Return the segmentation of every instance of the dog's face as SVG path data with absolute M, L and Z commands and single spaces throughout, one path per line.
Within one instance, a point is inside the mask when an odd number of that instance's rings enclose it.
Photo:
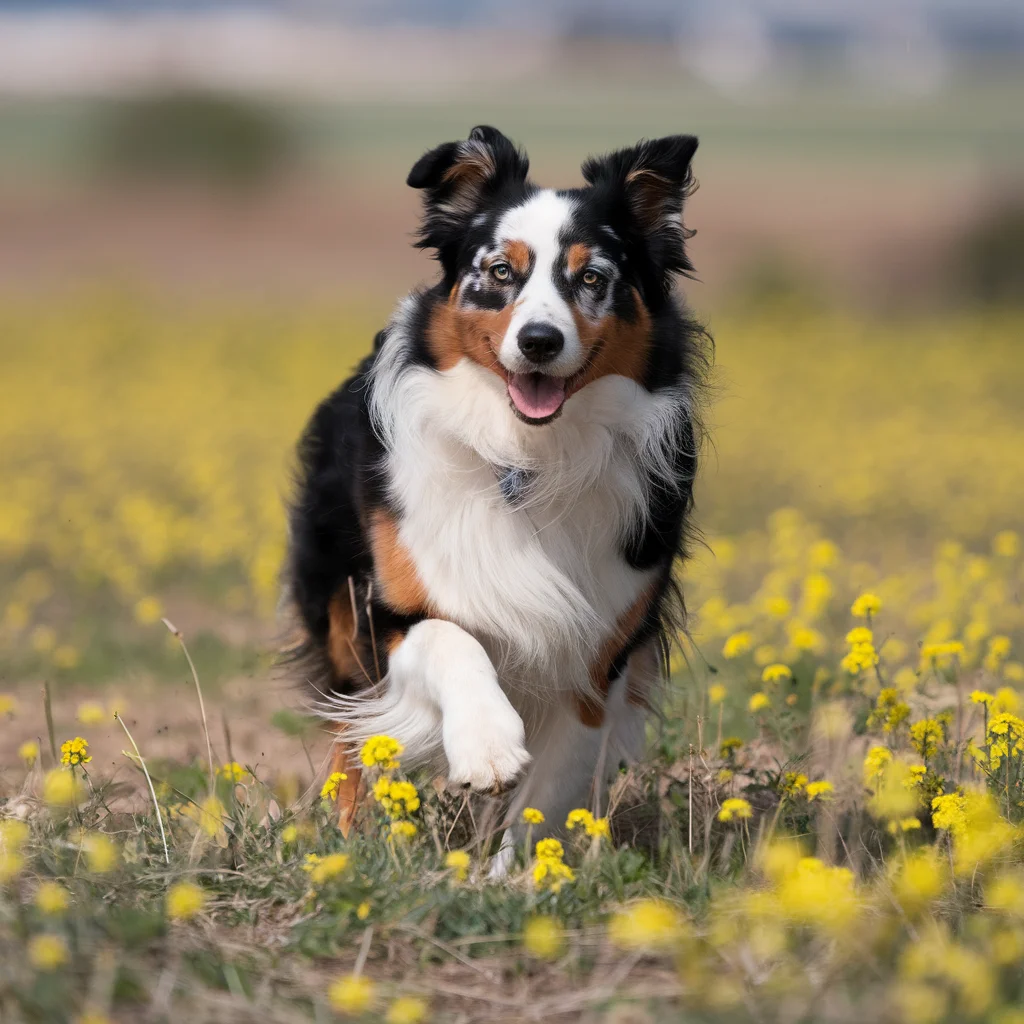
M 525 422 L 541 426 L 557 417 L 568 398 L 599 376 L 618 373 L 643 383 L 648 375 L 653 338 L 652 321 L 669 298 L 672 275 L 691 269 L 685 253 L 681 208 L 692 182 L 690 162 L 698 141 L 691 136 L 676 136 L 645 143 L 584 164 L 585 187 L 561 191 L 541 190 L 527 180 L 528 160 L 502 133 L 487 127 L 475 129 L 467 140 L 438 147 L 421 158 L 409 175 L 409 185 L 427 190 L 420 246 L 435 249 L 444 271 L 447 301 L 436 307 L 426 331 L 434 363 L 443 370 L 468 357 L 505 381 L 512 409 Z

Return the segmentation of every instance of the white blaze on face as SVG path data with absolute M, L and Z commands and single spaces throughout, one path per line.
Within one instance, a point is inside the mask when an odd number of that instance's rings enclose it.
M 512 373 L 524 373 L 537 369 L 523 355 L 518 346 L 518 333 L 529 321 L 550 324 L 558 328 L 564 336 L 564 347 L 559 355 L 543 367 L 544 373 L 565 378 L 580 369 L 584 360 L 584 354 L 569 304 L 556 286 L 557 266 L 560 255 L 559 234 L 572 216 L 573 204 L 569 199 L 550 190 L 544 190 L 531 197 L 526 203 L 507 212 L 499 223 L 496 232 L 496 241 L 499 246 L 510 241 L 521 241 L 528 246 L 534 258 L 532 273 L 517 297 L 513 315 L 498 351 L 500 362 Z

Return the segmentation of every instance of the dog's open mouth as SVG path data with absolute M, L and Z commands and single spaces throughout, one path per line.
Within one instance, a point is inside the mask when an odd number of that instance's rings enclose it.
M 538 372 L 512 373 L 508 380 L 508 393 L 514 408 L 521 418 L 532 423 L 540 423 L 547 422 L 559 413 L 567 397 L 566 379 L 545 374 Z

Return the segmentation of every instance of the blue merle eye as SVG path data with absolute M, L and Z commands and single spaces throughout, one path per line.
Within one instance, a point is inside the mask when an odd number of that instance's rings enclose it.
M 508 263 L 500 262 L 490 266 L 490 272 L 493 278 L 500 282 L 505 282 L 510 279 L 512 272 Z
M 594 288 L 602 284 L 605 279 L 600 273 L 592 269 L 587 269 L 582 276 L 583 284 L 589 287 Z

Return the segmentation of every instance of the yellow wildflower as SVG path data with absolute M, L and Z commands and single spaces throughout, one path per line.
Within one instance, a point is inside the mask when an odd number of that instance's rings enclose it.
M 786 772 L 781 781 L 783 793 L 788 796 L 798 796 L 804 789 L 808 782 L 808 778 L 806 774 L 793 772 Z
M 987 906 L 1006 913 L 1018 918 L 1024 918 L 1024 875 L 1019 872 L 1002 874 L 986 884 L 985 893 L 985 902 Z
M 857 675 L 874 667 L 880 661 L 877 652 L 872 643 L 859 643 L 853 645 L 841 661 L 840 665 L 849 675 Z
M 0 850 L 0 885 L 5 884 L 18 876 L 24 868 L 25 864 L 24 858 L 19 852 L 6 850 Z
M 601 837 L 610 839 L 611 837 L 609 821 L 607 817 L 593 818 L 590 822 L 585 824 L 585 828 L 588 835 L 592 837 Z
M 76 714 L 77 720 L 82 724 L 87 726 L 98 725 L 107 720 L 107 715 L 102 704 L 94 701 L 89 701 L 79 704 Z
M 522 813 L 522 819 L 525 824 L 534 825 L 542 824 L 545 819 L 544 814 L 538 809 L 531 807 L 525 807 Z
M 289 844 L 293 844 L 298 840 L 299 834 L 299 829 L 293 822 L 283 827 L 281 834 L 282 843 Z
M 453 871 L 458 881 L 465 881 L 468 876 L 471 860 L 469 853 L 463 850 L 455 850 L 448 853 L 445 859 L 445 866 Z
M 933 825 L 937 828 L 946 830 L 955 836 L 962 834 L 966 829 L 965 805 L 963 793 L 951 793 L 937 796 L 932 799 L 931 804 Z
M 17 702 L 13 696 L 5 693 L 0 693 L 0 716 L 8 715 L 13 717 L 17 708 Z
M 897 863 L 892 879 L 892 887 L 895 897 L 906 912 L 916 912 L 938 897 L 944 889 L 948 875 L 947 865 L 934 848 L 928 847 L 910 854 L 902 863 Z
M 945 733 L 941 723 L 934 719 L 929 718 L 914 723 L 910 726 L 909 735 L 911 745 L 923 759 L 927 760 L 935 755 L 940 745 L 945 742 Z
M 719 752 L 721 757 L 727 759 L 732 757 L 743 745 L 743 741 L 737 737 L 727 737 L 720 745 Z
M 988 705 L 994 700 L 994 696 L 990 693 L 977 689 L 970 693 L 970 698 L 973 703 Z
M 395 781 L 385 778 L 381 778 L 375 783 L 373 791 L 375 797 L 388 814 L 395 817 L 413 813 L 420 808 L 420 798 L 414 785 L 406 781 Z
M 963 643 L 957 641 L 947 641 L 935 643 L 926 643 L 922 645 L 921 652 L 920 666 L 922 670 L 931 667 L 940 668 L 952 666 L 954 659 L 963 657 L 965 651 Z
M 214 838 L 221 837 L 225 830 L 223 820 L 227 811 L 222 802 L 214 795 L 209 795 L 199 804 L 189 803 L 182 812 L 184 817 L 194 822 L 207 837 Z
M 150 625 L 159 621 L 163 614 L 161 602 L 155 596 L 144 596 L 137 601 L 134 608 L 134 614 L 136 621 L 143 625 Z
M 677 944 L 684 934 L 684 920 L 681 914 L 669 904 L 656 899 L 644 899 L 616 913 L 608 925 L 608 936 L 613 945 L 626 950 L 656 950 L 669 948 Z
M 1008 712 L 1002 712 L 993 716 L 988 725 L 987 740 L 989 747 L 989 764 L 993 770 L 998 769 L 1004 758 L 1014 758 L 1024 754 L 1024 720 Z
M 1017 714 L 1020 709 L 1020 698 L 1017 692 L 1013 689 L 1009 687 L 1000 687 L 995 693 L 993 702 L 990 707 L 990 711 L 996 714 L 1004 713 Z
M 26 823 L 18 819 L 11 818 L 0 820 L 0 850 L 17 853 L 21 851 L 30 838 L 30 828 Z
M 218 777 L 228 780 L 231 784 L 236 784 L 241 782 L 247 773 L 246 769 L 242 765 L 234 761 L 230 761 L 218 767 L 217 772 Z
M 35 764 L 39 757 L 40 750 L 38 742 L 32 740 L 23 742 L 18 750 L 18 757 L 30 768 Z
M 726 640 L 722 650 L 723 657 L 727 659 L 734 659 L 739 657 L 746 653 L 751 649 L 753 641 L 750 633 L 744 631 L 732 634 Z
M 757 713 L 769 707 L 771 703 L 770 698 L 763 692 L 760 691 L 753 694 L 750 698 L 748 704 L 748 710 L 752 713 Z
M 36 935 L 28 943 L 28 959 L 32 966 L 40 971 L 48 972 L 53 971 L 65 964 L 69 958 L 67 946 L 63 938 L 53 935 Z
M 320 797 L 324 800 L 336 800 L 339 793 L 340 783 L 347 781 L 348 777 L 346 773 L 340 772 L 332 772 L 328 777 L 321 788 Z
M 312 885 L 319 887 L 339 876 L 347 869 L 349 862 L 349 857 L 342 853 L 332 853 L 317 859 L 310 867 L 308 871 Z
M 875 746 L 868 751 L 863 763 L 864 785 L 870 788 L 875 788 L 885 768 L 893 759 L 892 753 L 887 747 Z
M 881 601 L 877 595 L 869 592 L 864 592 L 853 603 L 851 607 L 851 614 L 856 617 L 869 619 L 880 612 L 882 606 Z
M 894 688 L 887 687 L 882 689 L 879 693 L 876 701 L 876 705 L 867 720 L 868 727 L 872 729 L 880 727 L 885 734 L 896 731 L 899 727 L 910 715 L 910 707 L 902 700 L 899 692 Z
M 847 926 L 859 911 L 859 902 L 855 891 L 853 875 L 849 869 L 838 867 L 827 867 L 817 858 L 803 857 L 797 862 L 795 870 L 783 877 L 778 887 L 778 905 L 783 914 L 794 922 L 821 928 L 827 931 L 838 932 Z
M 417 834 L 417 827 L 413 822 L 406 820 L 392 821 L 389 832 L 393 838 L 406 839 L 412 839 Z
M 572 883 L 575 879 L 575 872 L 560 859 L 550 858 L 537 858 L 532 871 L 532 875 L 536 888 L 547 886 L 554 892 L 558 892 L 564 882 Z
M 358 920 L 364 921 L 368 918 L 371 911 L 371 906 L 369 902 L 363 901 L 356 907 L 356 915 Z
M 364 1013 L 372 1006 L 375 999 L 375 989 L 370 979 L 360 975 L 348 975 L 334 981 L 328 989 L 328 999 L 332 1007 L 340 1013 L 353 1016 L 358 1016 Z
M 873 632 L 870 628 L 864 627 L 855 627 L 848 632 L 845 637 L 845 641 L 851 646 L 855 646 L 861 644 L 873 644 Z
M 775 596 L 767 599 L 764 604 L 765 611 L 770 617 L 778 619 L 784 619 L 788 617 L 791 611 L 792 606 L 790 601 L 785 596 Z
M 812 801 L 816 799 L 829 800 L 834 792 L 834 788 L 832 783 L 826 780 L 821 780 L 808 783 L 805 790 L 808 801 Z
M 1003 677 L 1008 681 L 1016 683 L 1024 683 L 1024 664 L 1015 661 L 1013 662 L 1007 662 L 1003 667 Z
M 569 812 L 565 825 L 566 829 L 570 831 L 581 825 L 588 828 L 594 821 L 592 813 L 588 810 L 584 808 L 577 808 Z
M 708 695 L 709 701 L 713 704 L 721 704 L 725 699 L 727 692 L 725 685 L 716 683 L 711 685 L 708 689 Z
M 361 753 L 362 763 L 367 767 L 378 767 L 387 771 L 396 770 L 399 766 L 399 756 L 405 751 L 401 743 L 392 737 L 384 735 L 377 735 L 368 739 L 363 746 Z
M 771 684 L 783 682 L 792 678 L 792 671 L 786 664 L 776 663 L 767 666 L 763 669 L 761 678 L 762 682 Z
M 47 773 L 43 781 L 43 800 L 52 807 L 70 807 L 79 804 L 84 796 L 84 787 L 81 781 L 70 772 L 58 769 L 54 769 Z
M 117 845 L 105 834 L 98 832 L 93 832 L 83 835 L 82 844 L 89 870 L 96 874 L 107 874 L 115 868 L 119 859 L 119 853 Z
M 748 819 L 752 817 L 753 813 L 752 807 L 747 800 L 740 798 L 729 798 L 723 802 L 717 816 L 719 821 L 728 822 L 734 819 Z
M 523 946 L 531 955 L 539 959 L 554 959 L 560 954 L 564 946 L 564 932 L 559 922 L 553 918 L 546 916 L 539 916 L 530 919 L 525 925 L 523 933 Z
M 824 646 L 824 639 L 818 631 L 808 627 L 794 624 L 789 633 L 789 642 L 797 652 L 810 652 L 819 651 Z
M 537 842 L 535 846 L 535 856 L 539 859 L 562 859 L 564 856 L 564 850 L 560 841 L 553 838 L 545 838 Z
M 76 766 L 89 763 L 92 759 L 88 752 L 88 741 L 80 737 L 76 737 L 61 744 L 61 763 L 66 766 Z
M 390 1006 L 385 1017 L 385 1024 L 419 1024 L 426 1019 L 429 1011 L 427 1003 L 423 1000 L 413 996 L 402 996 L 395 1000 Z
M 62 885 L 50 880 L 41 882 L 35 896 L 35 903 L 42 913 L 51 916 L 57 916 L 66 911 L 69 905 L 69 893 Z
M 907 764 L 900 760 L 893 760 L 883 765 L 881 773 L 872 787 L 874 791 L 868 805 L 871 814 L 878 818 L 900 821 L 913 815 L 920 805 L 920 795 L 913 790 L 912 781 L 913 777 Z
M 166 908 L 167 914 L 172 920 L 185 921 L 189 920 L 201 912 L 206 902 L 206 894 L 202 888 L 192 882 L 178 882 L 168 890 L 166 897 Z

